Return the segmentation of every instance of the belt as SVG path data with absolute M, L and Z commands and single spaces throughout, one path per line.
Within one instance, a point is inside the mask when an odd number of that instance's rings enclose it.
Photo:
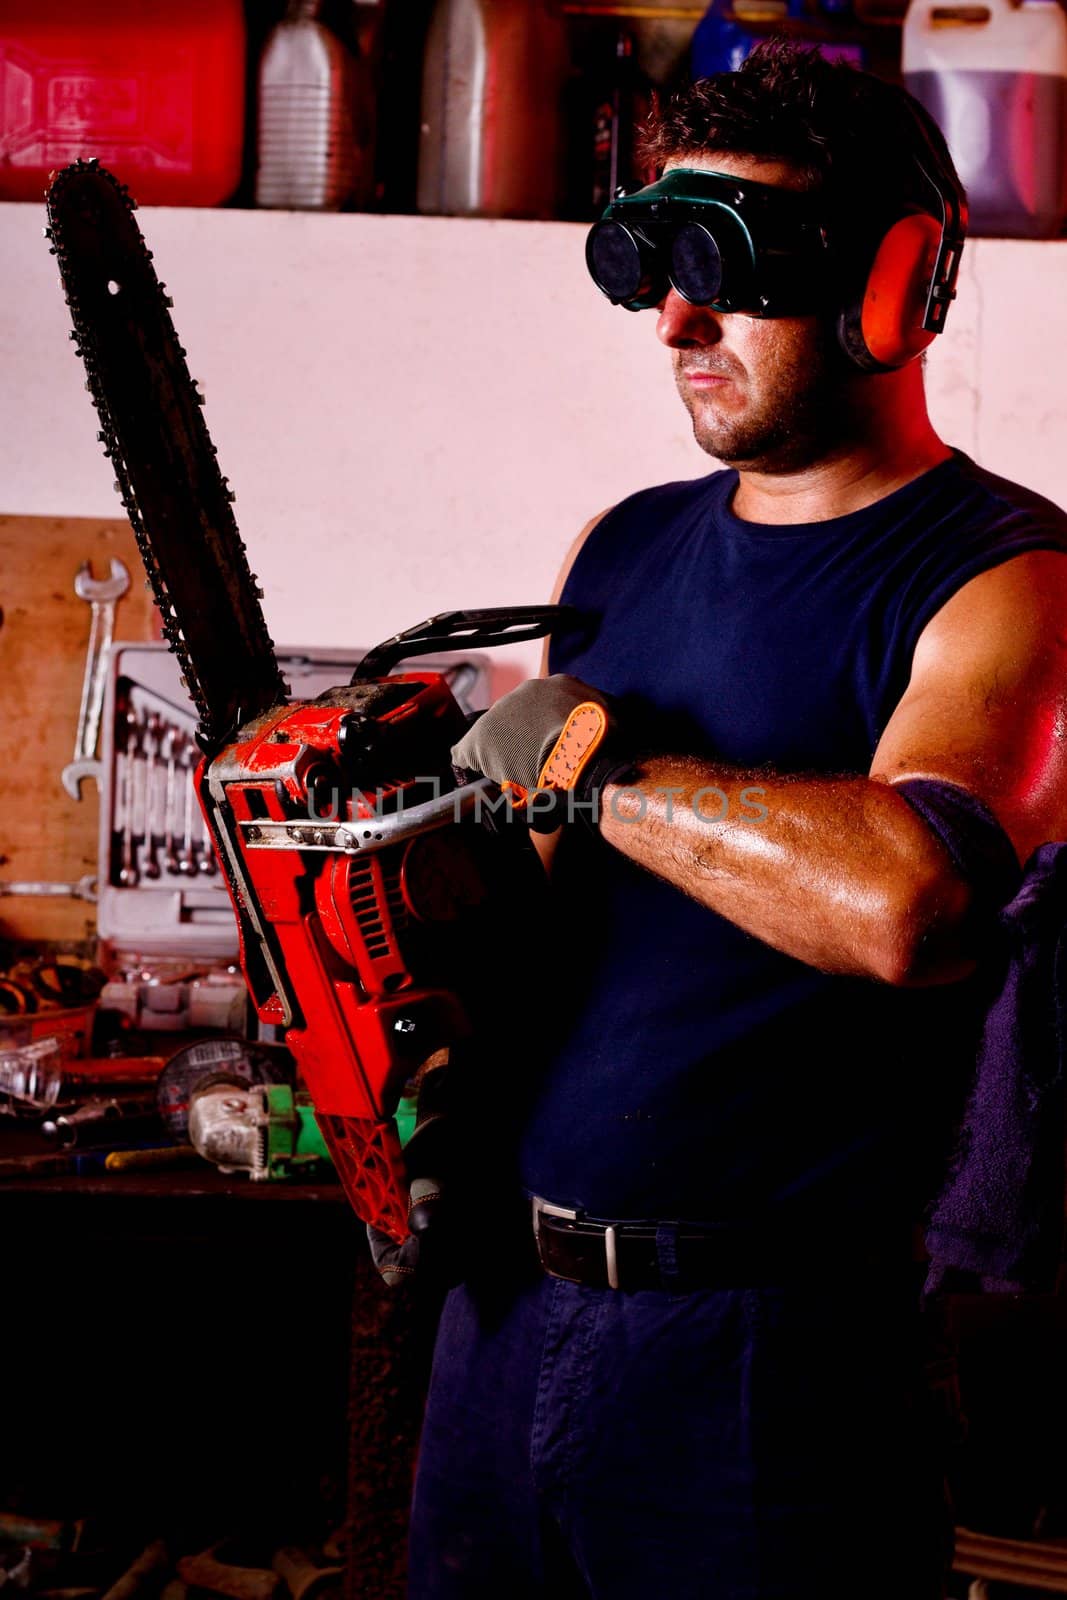
M 910 1236 L 906 1233 L 898 1248 L 858 1243 L 851 1247 L 834 1239 L 830 1251 L 810 1237 L 804 1240 L 733 1228 L 715 1229 L 677 1222 L 603 1220 L 532 1196 L 533 1231 L 542 1268 L 547 1274 L 589 1287 L 627 1291 L 652 1290 L 685 1293 L 704 1288 L 738 1288 L 831 1278 L 857 1278 L 885 1272 L 899 1275 L 911 1268 Z

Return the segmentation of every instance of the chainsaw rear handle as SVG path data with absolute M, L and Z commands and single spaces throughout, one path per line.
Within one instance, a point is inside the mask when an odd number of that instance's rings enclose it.
M 570 605 L 533 605 L 451 611 L 437 614 L 381 643 L 362 658 L 352 675 L 350 686 L 385 676 L 398 661 L 437 650 L 450 643 L 472 648 L 518 643 L 543 637 L 558 627 L 574 627 L 586 620 L 586 613 Z

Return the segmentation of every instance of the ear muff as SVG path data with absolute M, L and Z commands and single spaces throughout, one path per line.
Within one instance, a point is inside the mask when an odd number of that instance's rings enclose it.
M 839 316 L 838 333 L 840 343 L 852 361 L 866 371 L 896 370 L 915 358 L 936 338 L 936 333 L 923 327 L 926 304 L 942 238 L 942 225 L 930 214 L 918 213 L 901 218 L 888 229 L 878 245 L 864 281 Z

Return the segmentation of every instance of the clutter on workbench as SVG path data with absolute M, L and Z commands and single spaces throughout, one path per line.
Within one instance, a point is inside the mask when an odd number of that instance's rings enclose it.
M 35 1115 L 59 1103 L 66 1104 L 102 1085 L 120 1093 L 130 1088 L 155 1083 L 165 1063 L 160 1056 L 141 1054 L 93 1057 L 92 1049 L 101 996 L 107 989 L 104 972 L 88 960 L 70 955 L 24 956 L 14 961 L 0 977 L 0 1115 Z
M 0 1016 L 0 1052 L 8 1053 L 46 1041 L 54 1042 L 59 1058 L 63 1060 L 87 1054 L 96 1008 L 95 1002 L 83 1006 L 46 1008 L 13 1016 L 9 1015 Z
M 59 1041 L 53 1037 L 47 1037 L 32 1043 L 0 1052 L 0 1107 L 29 1105 L 35 1110 L 46 1109 L 55 1103 L 63 1081 Z
M 71 1151 L 96 1146 L 87 1162 L 53 1162 L 45 1149 L 0 1161 L 0 1175 L 46 1175 L 64 1171 L 119 1170 L 163 1165 L 169 1144 L 177 1157 L 199 1156 L 225 1173 L 247 1172 L 255 1182 L 313 1174 L 330 1160 L 307 1093 L 293 1085 L 294 1063 L 284 1047 L 253 1046 L 238 1038 L 205 1038 L 183 1047 L 166 1062 L 160 1057 L 140 1059 L 138 1076 L 121 1084 L 102 1084 L 66 1073 L 53 1040 L 0 1055 L 0 1111 L 18 1119 L 23 1127 L 33 1125 L 53 1150 Z M 99 1067 L 124 1066 L 121 1058 L 101 1061 Z M 128 1159 L 110 1161 L 112 1152 Z
M 184 969 L 163 979 L 142 970 L 138 981 L 104 979 L 104 972 L 84 959 L 51 956 L 19 959 L 0 979 L 0 1113 L 23 1134 L 37 1132 L 42 1144 L 0 1157 L 0 1177 L 35 1177 L 138 1170 L 205 1160 L 261 1180 L 313 1172 L 328 1159 L 307 1096 L 294 1088 L 294 1063 L 283 1046 L 253 1045 L 239 1036 L 201 1037 L 176 1050 L 165 1045 L 163 1054 L 91 1056 L 95 1021 L 121 1018 L 131 1029 L 155 1035 L 246 1023 L 246 990 L 239 972 Z M 254 1085 L 265 1085 L 264 1097 L 239 1107 L 222 1106 L 200 1148 L 187 1136 L 190 1093 L 202 1082 L 217 1084 L 222 1073 L 230 1098 Z M 232 1160 L 223 1126 L 242 1120 L 248 1131 Z M 113 1049 L 121 1045 L 122 1033 L 112 1038 Z
M 212 1162 L 224 1173 L 247 1172 L 253 1181 L 268 1181 L 313 1171 L 332 1160 L 308 1095 L 284 1083 L 259 1085 L 216 1076 L 194 1086 L 189 1099 L 188 1123 L 190 1143 L 204 1159 Z
M 102 1011 L 121 1018 L 133 1028 L 150 1032 L 175 1032 L 206 1029 L 245 1034 L 248 1021 L 247 990 L 241 973 L 231 966 L 200 970 L 183 965 L 174 971 L 166 962 L 120 970 L 104 984 L 99 998 Z
M 331 1161 L 308 1094 L 296 1084 L 295 1063 L 285 1046 L 248 1043 L 238 1038 L 200 1039 L 182 1048 L 170 1059 L 159 1080 L 157 1094 L 160 1115 L 175 1140 L 188 1141 L 201 1156 L 227 1174 L 246 1172 L 256 1182 L 313 1174 Z
M 22 957 L 0 975 L 0 1111 L 11 1096 L 21 1097 L 17 1085 L 36 1093 L 38 1088 L 51 1082 L 55 1073 L 61 1073 L 65 1064 L 88 1053 L 98 995 L 105 981 L 103 972 L 88 961 L 71 956 Z
M 253 1045 L 243 1040 L 231 1038 L 208 1038 L 187 1044 L 172 1055 L 158 1081 L 157 1096 L 160 1114 L 175 1139 L 188 1138 L 189 1111 L 192 1095 L 198 1087 L 221 1080 L 243 1086 L 292 1083 L 296 1072 L 292 1058 L 284 1046 Z
M 157 1120 L 156 1096 L 128 1091 L 105 1096 L 93 1094 L 65 1112 L 53 1112 L 40 1123 L 40 1132 L 50 1142 L 61 1148 L 69 1148 L 83 1141 L 91 1142 L 100 1132 L 100 1124 L 122 1122 L 128 1126 L 123 1130 L 128 1138 L 130 1122 L 137 1125 Z
M 41 1010 L 74 1009 L 91 1004 L 99 995 L 104 982 L 104 973 L 89 960 L 69 954 L 44 956 L 35 954 L 19 957 L 0 977 L 0 1012 L 11 1014 L 32 1014 Z
M 61 1101 L 71 1101 L 78 1095 L 105 1088 L 117 1093 L 155 1085 L 165 1065 L 163 1056 L 77 1057 L 65 1056 L 60 1039 L 50 1035 L 31 1043 L 0 1051 L 0 1114 L 35 1114 L 48 1109 Z

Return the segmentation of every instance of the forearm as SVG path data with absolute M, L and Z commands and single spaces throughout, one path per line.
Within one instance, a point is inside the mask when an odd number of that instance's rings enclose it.
M 607 784 L 602 794 L 600 832 L 616 850 L 774 947 L 822 970 L 871 977 L 906 986 L 948 982 L 966 976 L 975 965 L 968 943 L 970 888 L 955 872 L 947 853 L 906 801 L 888 784 L 862 777 L 785 776 L 680 757 L 654 757 L 641 762 L 632 785 Z

